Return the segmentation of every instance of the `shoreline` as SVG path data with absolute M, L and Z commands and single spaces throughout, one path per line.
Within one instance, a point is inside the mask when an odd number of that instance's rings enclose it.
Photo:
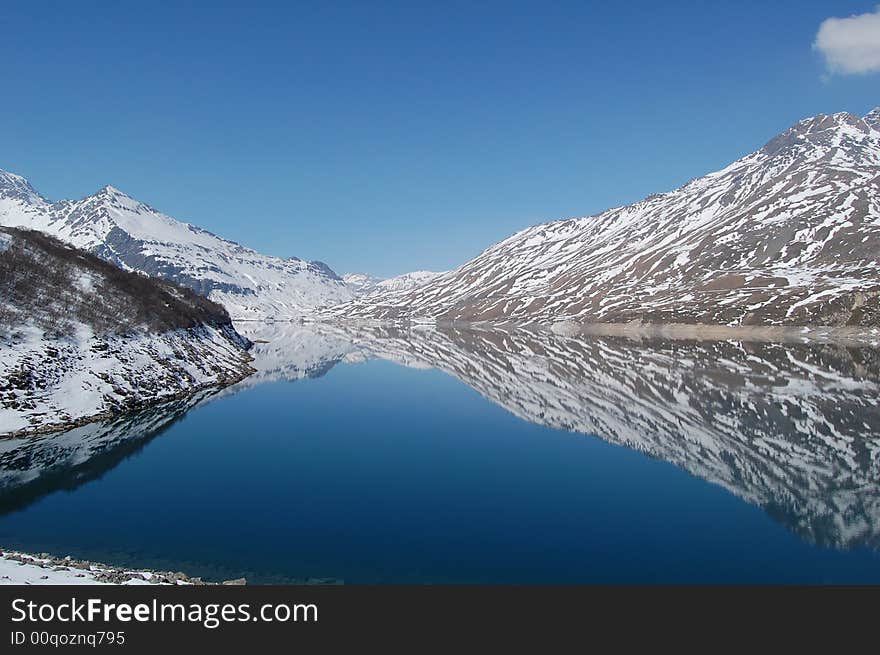
M 869 346 L 880 346 L 880 327 L 834 326 L 739 325 L 733 326 L 697 323 L 644 323 L 640 322 L 618 323 L 583 323 L 575 321 L 558 321 L 549 327 L 550 331 L 560 336 L 571 337 L 582 335 L 593 336 L 619 336 L 637 339 L 650 338 L 681 340 L 724 341 L 728 340 L 791 343 L 833 343 Z
M 227 376 L 216 382 L 202 384 L 165 396 L 151 398 L 128 406 L 123 411 L 112 411 L 108 410 L 59 422 L 26 427 L 13 431 L 0 434 L 0 440 L 17 438 L 30 437 L 64 432 L 89 424 L 111 419 L 151 407 L 192 397 L 201 392 L 208 390 L 220 390 L 238 383 L 256 372 L 248 361 L 247 365 L 250 370 L 239 375 Z
M 184 573 L 119 567 L 69 557 L 55 557 L 47 553 L 32 555 L 13 550 L 0 549 L 0 584 L 21 585 L 57 585 L 80 584 L 143 585 L 147 584 L 193 586 L 242 585 L 248 584 L 245 578 L 224 581 L 217 583 L 203 581 L 200 577 L 190 577 Z
M 268 322 L 294 322 L 373 327 L 389 327 L 411 330 L 439 329 L 447 328 L 551 333 L 561 337 L 594 336 L 624 337 L 634 339 L 654 338 L 671 340 L 776 342 L 781 343 L 834 343 L 844 345 L 880 347 L 880 326 L 763 325 L 727 325 L 703 323 L 647 323 L 639 321 L 621 322 L 583 322 L 575 320 L 561 320 L 551 323 L 540 323 L 501 321 L 427 321 L 406 319 L 392 320 L 338 317 L 333 320 L 320 317 L 305 321 L 300 318 L 294 318 L 287 321 L 277 319 Z
M 379 326 L 425 330 L 451 328 L 480 330 L 488 329 L 550 333 L 563 338 L 590 337 L 616 337 L 636 340 L 653 339 L 684 341 L 735 341 L 781 343 L 811 343 L 861 347 L 880 347 L 880 327 L 834 326 L 792 326 L 776 325 L 732 326 L 694 323 L 643 323 L 639 321 L 624 323 L 594 323 L 565 320 L 550 324 L 497 322 L 416 322 L 408 320 L 397 321 L 339 318 L 335 320 L 298 316 L 286 320 L 276 319 L 263 320 L 249 319 L 250 323 L 306 323 Z M 252 358 L 245 363 L 246 371 L 235 375 L 224 374 L 221 380 L 194 386 L 166 396 L 149 398 L 120 410 L 107 410 L 66 420 L 45 423 L 0 433 L 0 439 L 24 438 L 65 432 L 82 426 L 122 416 L 131 412 L 187 398 L 208 390 L 220 390 L 238 383 L 254 373 Z

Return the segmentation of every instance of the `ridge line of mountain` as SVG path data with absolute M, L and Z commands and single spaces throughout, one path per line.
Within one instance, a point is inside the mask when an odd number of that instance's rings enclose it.
M 81 200 L 49 202 L 23 177 L 0 171 L 0 224 L 42 230 L 124 268 L 177 282 L 224 305 L 235 320 L 287 320 L 307 316 L 404 321 L 629 323 L 635 321 L 655 324 L 872 326 L 880 324 L 880 113 L 878 107 L 862 117 L 845 112 L 804 118 L 734 163 L 668 191 L 587 217 L 551 221 L 516 232 L 452 271 L 437 273 L 418 271 L 387 280 L 349 273 L 348 283 L 323 263 L 267 256 L 164 214 L 108 185 Z
M 803 119 L 749 154 L 719 170 L 694 179 L 676 189 L 586 217 L 553 221 L 526 228 L 491 246 L 470 261 L 413 289 L 373 294 L 322 311 L 329 318 L 368 319 L 415 322 L 622 323 L 737 325 L 880 326 L 880 107 L 861 117 L 846 112 Z
M 0 170 L 0 226 L 36 229 L 97 255 L 125 270 L 133 270 L 179 283 L 225 306 L 234 319 L 271 319 L 301 316 L 319 307 L 349 300 L 355 295 L 326 263 L 318 261 L 305 261 L 295 257 L 282 258 L 266 255 L 191 224 L 179 221 L 109 185 L 81 199 L 49 202 L 24 177 Z

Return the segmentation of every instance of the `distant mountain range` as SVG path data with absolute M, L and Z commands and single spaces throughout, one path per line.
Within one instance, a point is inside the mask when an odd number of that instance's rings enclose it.
M 177 282 L 225 306 L 233 319 L 291 318 L 322 307 L 350 300 L 355 295 L 325 263 L 304 261 L 293 257 L 285 259 L 267 256 L 189 224 L 178 221 L 110 186 L 82 199 L 50 202 L 37 192 L 25 178 L 0 170 L 0 225 L 40 230 L 96 255 L 126 270 L 133 270 Z
M 420 286 L 443 274 L 438 272 L 426 271 L 415 271 L 388 278 L 382 278 L 363 273 L 350 273 L 343 275 L 342 279 L 356 295 L 361 296 L 384 292 L 407 291 Z
M 489 248 L 456 270 L 442 273 L 418 271 L 387 279 L 354 272 L 341 278 L 323 263 L 270 257 L 163 214 L 109 186 L 81 200 L 49 202 L 23 178 L 0 170 L 0 226 L 24 227 L 44 231 L 121 267 L 178 282 L 225 306 L 233 319 L 288 319 L 317 314 L 322 317 L 436 322 L 587 323 L 686 323 L 690 324 L 880 326 L 880 107 L 863 117 L 845 113 L 803 119 L 759 149 L 721 170 L 696 179 L 675 190 L 589 217 L 551 222 L 524 230 Z
M 693 180 L 675 191 L 650 196 L 642 201 L 585 218 L 557 221 L 528 228 L 487 249 L 474 259 L 413 289 L 374 293 L 328 311 L 331 316 L 422 321 L 552 323 L 559 321 L 602 322 L 701 323 L 731 325 L 880 325 L 880 107 L 863 117 L 845 113 L 818 116 L 800 121 L 761 148 L 721 170 Z

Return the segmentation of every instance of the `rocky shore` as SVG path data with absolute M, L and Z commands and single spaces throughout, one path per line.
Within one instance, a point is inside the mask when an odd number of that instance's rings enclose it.
M 144 584 L 177 585 L 245 585 L 247 580 L 242 578 L 215 583 L 207 582 L 198 577 L 191 577 L 181 572 L 156 571 L 144 569 L 137 570 L 110 566 L 105 564 L 75 559 L 68 556 L 59 558 L 46 553 L 31 555 L 14 551 L 1 550 L 0 555 L 0 584 L 18 584 L 22 585 L 97 584 L 131 585 Z
M 768 342 L 802 343 L 809 342 L 847 344 L 866 346 L 880 346 L 880 328 L 853 326 L 771 326 L 749 325 L 718 325 L 698 323 L 649 323 L 638 321 L 622 323 L 595 323 L 572 321 L 560 321 L 551 325 L 550 331 L 561 336 L 573 337 L 581 335 L 594 336 L 617 336 L 637 339 L 648 338 L 658 338 L 672 340 L 722 341 L 726 340 Z
M 95 336 L 84 328 L 81 334 L 68 338 L 48 339 L 38 330 L 23 330 L 20 337 L 0 340 L 0 437 L 40 434 L 65 430 L 164 402 L 181 399 L 205 389 L 229 386 L 253 373 L 250 356 L 244 346 L 247 342 L 230 327 L 203 326 L 155 334 L 147 333 Z

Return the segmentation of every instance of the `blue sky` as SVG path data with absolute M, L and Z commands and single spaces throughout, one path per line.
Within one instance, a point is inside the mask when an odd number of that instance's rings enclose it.
M 828 74 L 821 54 L 811 47 L 824 18 L 871 12 L 877 2 L 602 2 L 545 2 L 343 3 L 191 3 L 6 3 L 3 9 L 0 167 L 25 175 L 49 198 L 81 197 L 109 183 L 163 211 L 270 254 L 326 260 L 337 272 L 362 271 L 390 275 L 421 268 L 438 270 L 456 266 L 516 230 L 545 220 L 586 215 L 675 187 L 755 149 L 801 117 L 844 110 L 862 114 L 880 103 L 880 73 Z

